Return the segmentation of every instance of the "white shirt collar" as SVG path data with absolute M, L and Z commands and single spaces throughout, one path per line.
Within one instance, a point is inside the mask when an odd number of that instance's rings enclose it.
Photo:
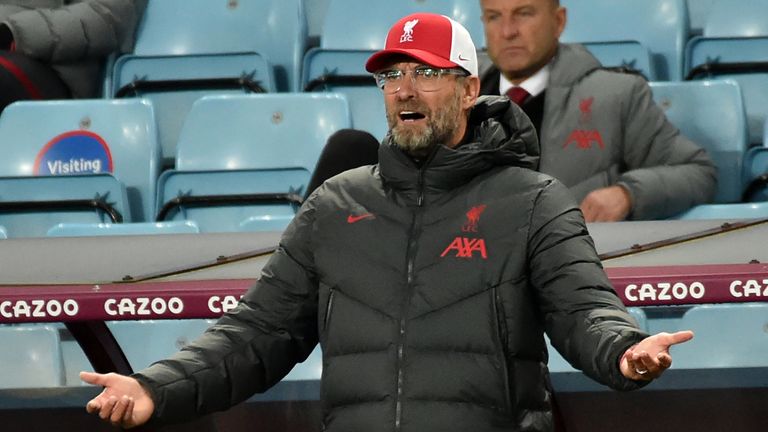
M 547 64 L 532 76 L 520 83 L 519 86 L 526 90 L 532 97 L 535 97 L 542 93 L 546 88 L 550 74 L 550 64 Z M 505 78 L 503 74 L 500 74 L 499 90 L 501 95 L 505 95 L 508 90 L 514 86 L 510 81 Z

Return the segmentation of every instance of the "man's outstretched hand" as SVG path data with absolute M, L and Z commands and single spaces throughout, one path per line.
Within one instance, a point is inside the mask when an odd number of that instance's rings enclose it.
M 147 392 L 136 379 L 114 373 L 102 374 L 90 372 L 81 372 L 80 377 L 84 382 L 95 385 L 103 386 L 104 390 L 97 396 L 88 402 L 86 406 L 87 413 L 96 414 L 102 419 L 109 422 L 113 425 L 125 428 L 130 428 L 144 424 L 150 419 L 154 409 L 154 403 Z
M 621 358 L 620 367 L 622 374 L 627 378 L 635 380 L 644 380 L 649 381 L 659 377 L 667 369 L 672 365 L 672 358 L 669 352 L 669 348 L 673 345 L 689 341 L 694 337 L 693 332 L 689 331 L 681 331 L 674 333 L 659 333 L 648 337 L 628 349 Z

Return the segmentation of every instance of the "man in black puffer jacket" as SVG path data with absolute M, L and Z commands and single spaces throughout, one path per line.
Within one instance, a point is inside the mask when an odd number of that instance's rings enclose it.
M 378 165 L 357 168 L 328 180 L 311 195 L 284 234 L 279 247 L 255 285 L 235 308 L 190 346 L 169 359 L 157 363 L 131 377 L 82 373 L 83 380 L 107 387 L 86 408 L 118 425 L 133 426 L 147 421 L 172 422 L 227 408 L 276 383 L 320 343 L 323 351 L 322 399 L 322 430 L 330 432 L 541 431 L 552 430 L 551 395 L 547 389 L 545 330 L 561 354 L 592 378 L 615 389 L 632 390 L 658 376 L 670 365 L 669 346 L 692 338 L 691 332 L 649 336 L 638 330 L 612 288 L 602 268 L 578 206 L 565 187 L 551 177 L 536 172 L 538 148 L 534 127 L 520 109 L 503 97 L 478 98 L 477 64 L 471 40 L 464 27 L 442 15 L 416 14 L 401 19 L 390 32 L 385 49 L 372 56 L 367 64 L 384 92 L 391 132 L 380 148 Z

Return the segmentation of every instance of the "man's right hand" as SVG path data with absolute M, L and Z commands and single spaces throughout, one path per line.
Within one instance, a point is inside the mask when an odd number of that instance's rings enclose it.
M 113 425 L 125 428 L 130 428 L 144 424 L 150 419 L 154 410 L 154 403 L 149 394 L 136 379 L 114 373 L 102 374 L 90 372 L 81 372 L 80 377 L 84 382 L 95 385 L 103 386 L 104 390 L 97 396 L 87 403 L 86 407 L 87 413 L 98 414 L 101 419 L 108 421 Z

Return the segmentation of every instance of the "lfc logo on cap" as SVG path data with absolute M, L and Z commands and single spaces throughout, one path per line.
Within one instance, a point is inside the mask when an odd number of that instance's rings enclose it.
M 414 19 L 405 23 L 403 29 L 403 33 L 400 38 L 400 43 L 409 42 L 413 42 L 413 29 L 419 21 L 418 19 Z

